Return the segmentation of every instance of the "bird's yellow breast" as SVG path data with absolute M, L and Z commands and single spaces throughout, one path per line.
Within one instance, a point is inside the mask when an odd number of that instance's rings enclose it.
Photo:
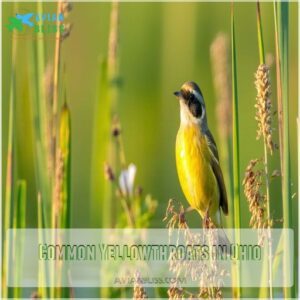
M 177 135 L 176 144 L 176 163 L 178 175 L 182 190 L 192 208 L 196 208 L 203 217 L 207 211 L 210 216 L 215 214 L 217 212 L 219 205 L 219 191 L 217 181 L 211 166 L 211 155 L 207 141 L 204 135 L 202 135 L 200 128 L 197 124 L 191 124 L 187 125 L 181 125 Z

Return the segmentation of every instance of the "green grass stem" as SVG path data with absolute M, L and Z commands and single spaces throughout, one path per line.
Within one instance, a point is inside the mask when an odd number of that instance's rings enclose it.
M 39 261 L 38 282 L 38 295 L 42 298 L 47 298 L 48 296 L 48 292 L 46 287 L 46 280 L 47 272 L 45 264 L 45 262 L 41 260 Z M 46 228 L 43 213 L 43 206 L 42 202 L 41 193 L 38 193 L 37 199 L 37 203 L 38 229 L 38 236 L 39 244 L 43 244 L 45 240 L 45 238 L 43 235 L 43 229 Z
M 275 35 L 275 57 L 276 73 L 276 77 L 277 85 L 276 83 L 277 91 L 277 108 L 278 122 L 279 142 L 280 158 L 281 172 L 282 174 L 283 168 L 283 112 L 282 93 L 282 89 L 281 68 L 281 62 L 279 44 L 279 31 L 277 6 L 277 2 L 274 1 L 273 6 Z
M 71 121 L 70 112 L 67 104 L 65 103 L 61 110 L 59 124 L 59 139 L 57 144 L 55 182 L 52 205 L 52 228 L 70 228 L 71 224 L 70 195 L 70 187 L 71 179 L 70 181 L 71 155 Z M 67 273 L 62 273 L 61 265 L 58 261 L 51 271 L 52 280 L 59 282 L 62 278 L 62 276 L 66 279 Z M 60 297 L 68 297 L 68 289 L 52 288 L 51 291 L 51 296 Z M 55 243 L 59 242 L 54 231 L 54 234 L 52 238 Z
M 57 30 L 55 38 L 54 60 L 53 81 L 53 92 L 52 109 L 53 121 L 52 136 L 53 144 L 54 152 L 56 148 L 57 138 L 57 114 L 59 95 L 59 79 L 61 59 L 61 35 L 60 30 Z M 62 1 L 58 1 L 57 4 L 57 15 L 59 15 L 62 11 Z M 59 27 L 59 20 L 57 20 L 56 26 Z M 55 165 L 56 159 L 54 156 L 53 162 Z M 53 172 L 55 171 L 55 167 L 53 167 Z M 55 152 L 54 154 L 55 157 Z
M 47 129 L 46 131 L 47 123 L 47 102 L 44 82 L 45 70 L 45 49 L 44 42 L 43 33 L 39 33 L 39 38 L 36 39 L 36 71 L 37 95 L 38 108 L 37 115 L 39 126 L 39 134 L 38 132 L 39 140 L 39 157 L 40 173 L 43 187 L 42 191 L 43 195 L 43 199 L 42 204 L 44 206 L 43 210 L 47 212 L 47 207 L 49 206 L 51 199 L 51 183 L 52 177 L 47 166 L 49 159 L 48 157 L 49 153 L 47 147 Z M 37 3 L 37 10 L 40 16 L 43 14 L 43 4 L 40 0 Z
M 259 1 L 257 1 L 256 13 L 257 17 L 257 27 L 258 41 L 259 55 L 260 65 L 265 64 L 265 59 L 264 44 L 262 28 L 261 14 L 260 5 Z M 272 259 L 273 261 L 272 252 L 272 241 L 270 225 L 268 225 L 268 254 L 267 258 L 269 263 L 264 265 L 268 270 L 267 275 L 268 273 L 269 291 L 269 298 L 272 299 L 273 297 L 273 283 L 272 264 L 273 266 Z M 270 209 L 270 193 L 269 180 L 268 161 L 268 157 L 267 142 L 265 137 L 264 139 L 264 164 L 265 182 L 266 196 L 267 216 L 268 220 L 271 220 Z M 263 274 L 265 273 L 267 272 L 263 272 Z
M 38 68 L 39 63 L 37 57 L 37 44 L 35 40 L 31 41 L 29 50 L 30 56 L 30 63 L 28 68 L 30 80 L 30 90 L 31 106 L 33 118 L 33 122 L 35 145 L 35 155 L 36 181 L 38 189 L 42 195 L 43 201 L 43 208 L 47 226 L 50 226 L 50 210 L 49 210 L 51 202 L 51 191 L 49 183 L 49 175 L 47 171 L 47 159 L 46 152 L 44 146 L 44 135 L 46 135 L 42 132 L 43 124 L 46 120 L 42 119 L 40 105 L 46 99 L 40 99 L 40 87 L 39 87 L 42 82 L 39 76 Z
M 16 201 L 14 206 L 13 229 L 24 229 L 26 226 L 26 200 L 27 186 L 25 180 L 18 180 L 17 182 Z M 21 256 L 15 256 L 13 261 L 14 265 L 14 282 L 13 295 L 15 299 L 23 297 L 21 296 L 22 289 L 20 285 L 21 272 L 23 272 L 23 262 L 24 258 L 22 254 Z M 22 253 L 22 249 L 24 249 L 24 242 L 21 236 L 14 233 L 14 237 L 13 246 L 18 249 L 18 253 Z
M 46 143 L 45 139 L 46 135 L 46 103 L 44 87 L 43 81 L 44 77 L 45 69 L 44 46 L 44 40 L 41 35 L 41 38 L 37 38 L 36 41 L 36 57 L 37 63 L 36 61 L 37 69 L 37 78 L 38 82 L 37 89 L 38 87 L 39 107 L 40 132 L 40 136 L 43 149 L 43 152 L 46 152 Z M 43 13 L 43 3 L 39 1 L 37 3 L 37 10 L 40 15 L 44 14 Z M 47 178 L 50 178 L 48 174 Z M 46 159 L 46 155 L 45 158 L 43 159 Z
M 257 24 L 258 40 L 260 64 L 264 64 L 265 62 L 265 55 L 263 37 L 262 29 L 261 12 L 260 7 L 260 3 L 261 2 L 257 1 L 256 13 L 257 19 Z
M 62 183 L 62 190 L 61 188 L 62 195 L 62 199 L 61 228 L 71 228 L 71 114 L 68 106 L 66 101 L 62 109 L 60 118 L 59 139 L 59 146 L 62 156 L 64 168 Z M 65 282 L 68 282 L 68 273 L 67 262 L 65 262 L 63 269 L 64 271 L 62 275 Z M 62 298 L 69 298 L 70 294 L 70 288 L 62 288 L 61 292 Z
M 61 111 L 60 121 L 59 136 L 59 147 L 61 154 L 63 168 L 61 192 L 61 197 L 60 202 L 62 206 L 61 218 L 59 227 L 64 228 L 70 228 L 71 224 L 70 204 L 70 187 L 71 183 L 70 179 L 71 175 L 70 171 L 71 169 L 71 122 L 70 111 L 67 104 L 65 103 Z
M 279 143 L 282 179 L 282 197 L 283 219 L 283 228 L 292 228 L 292 212 L 290 182 L 291 182 L 290 171 L 290 156 L 289 133 L 289 120 L 288 116 L 289 112 L 288 100 L 289 96 L 289 87 L 288 83 L 289 77 L 288 73 L 289 67 L 288 53 L 289 47 L 288 48 L 289 14 L 289 3 L 287 2 L 281 3 L 274 1 L 273 5 L 275 34 L 276 66 L 277 94 L 278 129 L 279 131 Z M 290 298 L 295 296 L 295 285 L 291 288 L 287 286 L 289 279 L 290 273 L 288 269 L 290 266 L 290 253 L 288 253 L 289 239 L 285 236 L 283 243 L 284 247 L 283 258 L 283 262 L 284 294 L 285 298 Z
M 108 160 L 114 170 L 116 166 L 116 155 L 115 146 L 112 140 L 111 131 L 112 121 L 115 114 L 119 87 L 118 82 L 119 69 L 118 66 L 118 50 L 119 28 L 119 4 L 115 1 L 112 5 L 110 20 L 110 30 L 108 44 L 108 51 L 107 58 L 102 59 L 100 67 L 99 95 L 97 104 L 94 128 L 93 151 L 92 185 L 91 189 L 93 201 L 91 211 L 92 222 L 93 226 L 100 226 L 104 228 L 113 227 L 116 208 L 116 203 L 112 203 L 113 196 L 111 183 L 106 181 L 103 175 L 104 162 Z M 101 207 L 101 218 L 99 221 L 99 202 Z
M 97 227 L 101 226 L 105 228 L 111 226 L 111 201 L 110 201 L 112 193 L 109 182 L 104 178 L 103 173 L 104 163 L 107 159 L 110 136 L 111 120 L 109 112 L 110 112 L 110 99 L 108 91 L 107 60 L 103 59 L 100 66 L 99 95 L 97 105 L 95 112 L 95 118 L 93 143 L 92 172 L 92 184 L 91 189 L 93 202 L 92 203 L 91 210 L 92 224 Z M 103 212 L 99 212 L 99 206 L 100 204 Z M 101 217 L 99 219 L 99 213 L 101 213 Z
M 232 86 L 233 120 L 233 178 L 234 192 L 233 190 L 234 198 L 234 215 L 235 237 L 235 243 L 240 243 L 240 230 L 241 226 L 240 217 L 240 173 L 239 166 L 240 162 L 239 155 L 239 129 L 238 106 L 237 67 L 236 48 L 235 32 L 234 11 L 234 5 L 232 1 L 231 8 L 231 43 L 232 65 Z M 234 284 L 235 286 L 233 298 L 237 299 L 241 297 L 240 282 L 240 263 L 237 259 L 236 265 L 235 280 Z
M 17 40 L 13 35 L 12 42 L 12 65 L 11 76 L 9 106 L 9 113 L 8 136 L 8 148 L 7 155 L 6 178 L 5 196 L 4 207 L 4 223 L 3 229 L 4 235 L 3 235 L 2 270 L 2 295 L 5 299 L 8 295 L 7 279 L 8 277 L 8 265 L 9 246 L 10 242 L 9 237 L 7 234 L 7 230 L 12 227 L 11 218 L 11 214 L 13 198 L 13 191 L 14 175 L 15 161 L 14 157 L 15 149 L 14 133 L 15 127 L 14 123 L 16 90 L 16 62 L 17 44 Z M 17 11 L 17 5 L 15 4 L 14 10 Z
M 279 2 L 274 5 L 278 5 L 278 26 L 279 39 L 280 68 L 281 66 L 280 72 L 282 83 L 283 124 L 282 122 L 283 127 L 282 132 L 283 133 L 282 154 L 282 171 L 283 183 L 282 187 L 283 215 L 283 228 L 292 228 L 292 201 L 291 194 L 290 153 L 289 126 L 289 52 L 289 2 Z M 292 288 L 288 287 L 288 284 L 291 280 L 290 276 L 292 275 L 289 269 L 291 265 L 291 259 L 289 251 L 289 241 L 287 236 L 285 234 L 284 243 L 283 265 L 284 285 L 284 294 L 285 298 L 291 298 L 295 297 L 295 284 Z

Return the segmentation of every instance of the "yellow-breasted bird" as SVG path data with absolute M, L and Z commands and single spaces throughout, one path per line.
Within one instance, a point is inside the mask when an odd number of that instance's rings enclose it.
M 217 228 L 221 226 L 220 211 L 222 207 L 224 215 L 228 215 L 228 206 L 226 190 L 221 168 L 219 162 L 218 152 L 216 144 L 207 124 L 207 114 L 204 99 L 201 91 L 197 84 L 193 82 L 185 82 L 179 91 L 174 93 L 179 100 L 180 104 L 180 126 L 176 140 L 176 163 L 180 184 L 184 194 L 191 207 L 197 210 L 204 221 L 208 216 Z

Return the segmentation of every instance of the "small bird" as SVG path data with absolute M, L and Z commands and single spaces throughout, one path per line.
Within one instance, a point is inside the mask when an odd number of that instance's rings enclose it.
M 221 221 L 220 210 L 222 209 L 224 214 L 228 215 L 228 207 L 227 196 L 222 171 L 219 163 L 219 159 L 217 147 L 213 137 L 208 127 L 207 118 L 207 114 L 203 95 L 197 84 L 193 82 L 187 82 L 182 85 L 181 90 L 174 93 L 179 100 L 180 106 L 180 126 L 176 140 L 176 163 L 178 176 L 182 190 L 191 207 L 198 211 L 204 222 L 210 218 L 216 227 L 221 227 Z

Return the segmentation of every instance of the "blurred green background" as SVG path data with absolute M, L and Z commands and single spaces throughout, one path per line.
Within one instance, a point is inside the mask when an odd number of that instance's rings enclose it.
M 210 129 L 218 142 L 215 111 L 216 103 L 209 52 L 210 45 L 219 32 L 226 32 L 230 37 L 230 3 L 121 3 L 120 8 L 120 73 L 122 80 L 117 109 L 122 124 L 125 149 L 128 162 L 134 162 L 137 167 L 137 183 L 141 185 L 146 193 L 151 193 L 160 203 L 152 226 L 161 227 L 165 226 L 162 222 L 168 199 L 172 197 L 186 204 L 178 182 L 175 165 L 175 138 L 179 123 L 179 106 L 173 94 L 185 81 L 192 80 L 199 83 L 206 101 Z M 101 225 L 101 208 L 94 210 L 91 205 L 91 167 L 93 129 L 96 103 L 101 101 L 98 97 L 98 90 L 101 58 L 106 55 L 109 29 L 110 3 L 73 3 L 73 9 L 68 18 L 73 25 L 71 35 L 64 43 L 62 49 L 62 61 L 66 66 L 66 84 L 67 96 L 72 118 L 72 227 L 96 227 Z M 247 164 L 250 159 L 262 156 L 262 143 L 255 141 L 256 134 L 254 73 L 259 63 L 256 24 L 256 3 L 237 3 L 235 7 L 239 105 L 241 176 L 241 181 Z M 28 58 L 30 50 L 30 39 L 18 39 L 17 60 L 17 143 L 18 177 L 26 179 L 28 183 L 28 195 L 27 224 L 31 227 L 36 227 L 36 189 L 34 173 L 32 114 L 29 104 L 28 77 Z M 290 78 L 289 86 L 290 126 L 292 181 L 292 194 L 297 192 L 297 152 L 296 131 L 298 67 L 297 3 L 290 3 L 290 36 L 289 40 Z M 14 15 L 13 3 L 3 3 L 2 69 L 2 152 L 3 160 L 2 169 L 4 175 L 6 167 L 9 91 L 10 87 L 12 34 L 3 25 L 7 23 L 8 17 Z M 272 3 L 262 3 L 263 32 L 265 41 L 265 51 L 274 55 L 274 24 Z M 271 192 L 272 214 L 275 220 L 281 218 L 281 199 L 278 189 L 280 179 L 274 179 Z M 241 193 L 242 227 L 248 227 L 249 218 L 248 207 L 243 194 Z M 53 61 L 54 39 L 45 39 L 47 61 Z M 19 12 L 36 11 L 35 3 L 18 3 Z M 297 197 L 293 197 L 294 212 L 293 221 L 297 229 Z M 55 4 L 44 3 L 44 11 L 56 12 Z M 272 169 L 278 168 L 278 152 L 272 158 Z M 199 220 L 197 215 L 191 213 L 191 224 L 197 226 Z M 276 83 L 274 63 L 271 70 L 272 83 Z M 276 107 L 276 89 L 274 84 L 272 98 Z M 95 176 L 103 176 L 102 168 Z M 275 142 L 277 139 L 277 131 L 275 127 Z M 1 179 L 4 187 L 5 175 Z

